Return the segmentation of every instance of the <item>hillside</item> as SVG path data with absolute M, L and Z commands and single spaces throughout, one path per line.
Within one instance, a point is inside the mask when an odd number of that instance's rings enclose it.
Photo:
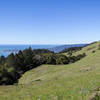
M 68 45 L 62 45 L 51 48 L 48 49 L 57 53 L 60 52 L 65 49 L 73 47 L 83 47 L 89 44 L 72 44 Z
M 83 48 L 81 49 L 83 50 L 78 51 L 73 53 L 72 55 L 76 55 L 85 53 L 87 55 L 91 55 L 94 51 L 94 53 L 100 49 L 100 41 L 96 42 L 90 44 Z M 67 53 L 63 53 L 63 54 L 68 56 L 68 54 Z
M 83 53 L 86 53 L 87 56 L 79 61 L 73 64 L 65 65 L 43 65 L 34 69 L 31 70 L 25 73 L 19 81 L 18 85 L 8 86 L 1 86 L 0 89 L 0 100 L 89 100 L 89 99 L 96 88 L 100 87 L 100 53 L 99 46 L 100 42 L 99 42 L 89 45 L 81 50 L 81 51 L 76 52 L 75 55 Z

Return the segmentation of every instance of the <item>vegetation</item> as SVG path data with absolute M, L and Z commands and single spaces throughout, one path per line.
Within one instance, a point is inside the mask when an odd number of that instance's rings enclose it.
M 19 80 L 17 85 L 4 86 L 0 86 L 0 100 L 92 100 L 93 95 L 97 88 L 100 87 L 100 50 L 98 50 L 98 46 L 100 42 L 98 42 L 98 43 L 90 45 L 77 52 L 75 52 L 75 55 L 86 53 L 87 56 L 80 60 L 72 64 L 62 65 L 42 65 L 38 67 L 26 72 Z M 91 48 L 92 48 L 92 49 L 88 50 L 86 49 Z M 100 97 L 96 97 L 96 100 L 99 98 Z M 92 53 L 92 51 L 95 51 L 95 53 Z M 96 47 L 94 48 L 91 47 L 95 47 L 94 46 Z M 90 99 L 91 97 L 92 99 Z
M 14 55 L 13 53 L 11 54 L 6 58 L 2 56 L 0 58 L 0 85 L 10 85 L 16 83 L 17 83 L 18 79 L 27 71 L 43 64 L 53 64 L 51 65 L 66 64 L 73 63 L 78 60 L 79 60 L 85 56 L 85 54 L 81 54 L 77 56 L 72 56 L 68 57 L 59 53 L 60 54 L 57 54 L 51 51 L 45 49 L 41 49 L 33 50 L 30 48 L 28 49 L 23 50 L 25 51 L 20 51 L 16 54 Z
M 18 86 L 17 84 L 8 86 L 0 86 L 0 100 L 98 100 L 100 99 L 99 95 L 96 95 L 95 97 L 95 93 L 98 87 L 100 87 L 100 50 L 98 49 L 99 47 L 100 42 L 99 42 L 92 44 L 85 47 L 69 56 L 64 56 L 66 53 L 63 55 L 61 53 L 57 54 L 53 53 L 46 53 L 35 55 L 33 57 L 34 59 L 45 62 L 45 65 L 40 65 L 38 68 L 37 66 L 31 70 L 26 72 L 25 74 L 22 74 L 22 76 L 18 81 Z M 87 56 L 80 60 L 72 64 L 72 61 L 71 64 L 63 65 L 55 65 L 60 63 L 57 62 L 60 62 L 66 57 L 67 57 L 68 60 L 69 57 L 73 57 L 75 56 L 78 60 L 78 55 L 82 54 L 87 55 Z M 48 62 L 50 62 L 52 57 L 55 59 L 56 56 L 56 64 L 54 65 L 46 64 L 45 59 L 49 59 Z M 99 92 L 98 90 L 98 94 L 100 94 Z M 55 62 L 55 60 L 52 60 L 53 61 Z M 63 60 L 65 62 L 66 60 Z M 5 64 L 4 64 L 5 66 L 7 65 Z M 58 57 L 58 61 L 57 60 Z
M 70 47 L 72 48 L 68 48 L 61 51 L 60 53 L 73 52 L 71 53 L 78 51 L 82 49 L 84 47 Z

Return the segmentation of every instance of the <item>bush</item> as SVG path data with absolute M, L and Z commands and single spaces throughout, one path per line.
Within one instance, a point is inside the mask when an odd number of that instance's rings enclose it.
M 95 53 L 97 51 L 92 51 L 92 53 Z
M 68 64 L 69 62 L 69 60 L 66 56 L 62 55 L 57 55 L 56 58 L 56 64 Z

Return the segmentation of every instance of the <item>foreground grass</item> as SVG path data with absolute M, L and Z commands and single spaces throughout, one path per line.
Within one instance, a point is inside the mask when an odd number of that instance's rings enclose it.
M 81 60 L 73 64 L 65 65 L 43 65 L 25 73 L 21 79 L 20 78 L 19 83 L 18 85 L 8 86 L 1 86 L 0 89 L 0 100 L 89 100 L 89 99 L 91 95 L 97 87 L 100 87 L 100 49 L 99 51 L 96 43 L 95 48 L 96 52 L 94 53 L 90 53 L 94 50 L 93 48 L 91 47 L 93 49 L 87 52 L 87 56 Z M 87 47 L 83 49 L 84 50 L 79 52 L 83 52 L 89 48 L 91 48 L 89 47 Z M 91 45 L 94 46 L 94 45 L 95 44 Z

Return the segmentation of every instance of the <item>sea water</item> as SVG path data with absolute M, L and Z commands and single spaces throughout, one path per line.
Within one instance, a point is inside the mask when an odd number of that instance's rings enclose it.
M 0 45 L 0 56 L 3 56 L 1 55 L 6 56 L 7 56 L 11 53 L 16 53 L 20 50 L 23 50 L 30 47 L 33 49 L 46 49 L 55 47 L 57 45 Z

